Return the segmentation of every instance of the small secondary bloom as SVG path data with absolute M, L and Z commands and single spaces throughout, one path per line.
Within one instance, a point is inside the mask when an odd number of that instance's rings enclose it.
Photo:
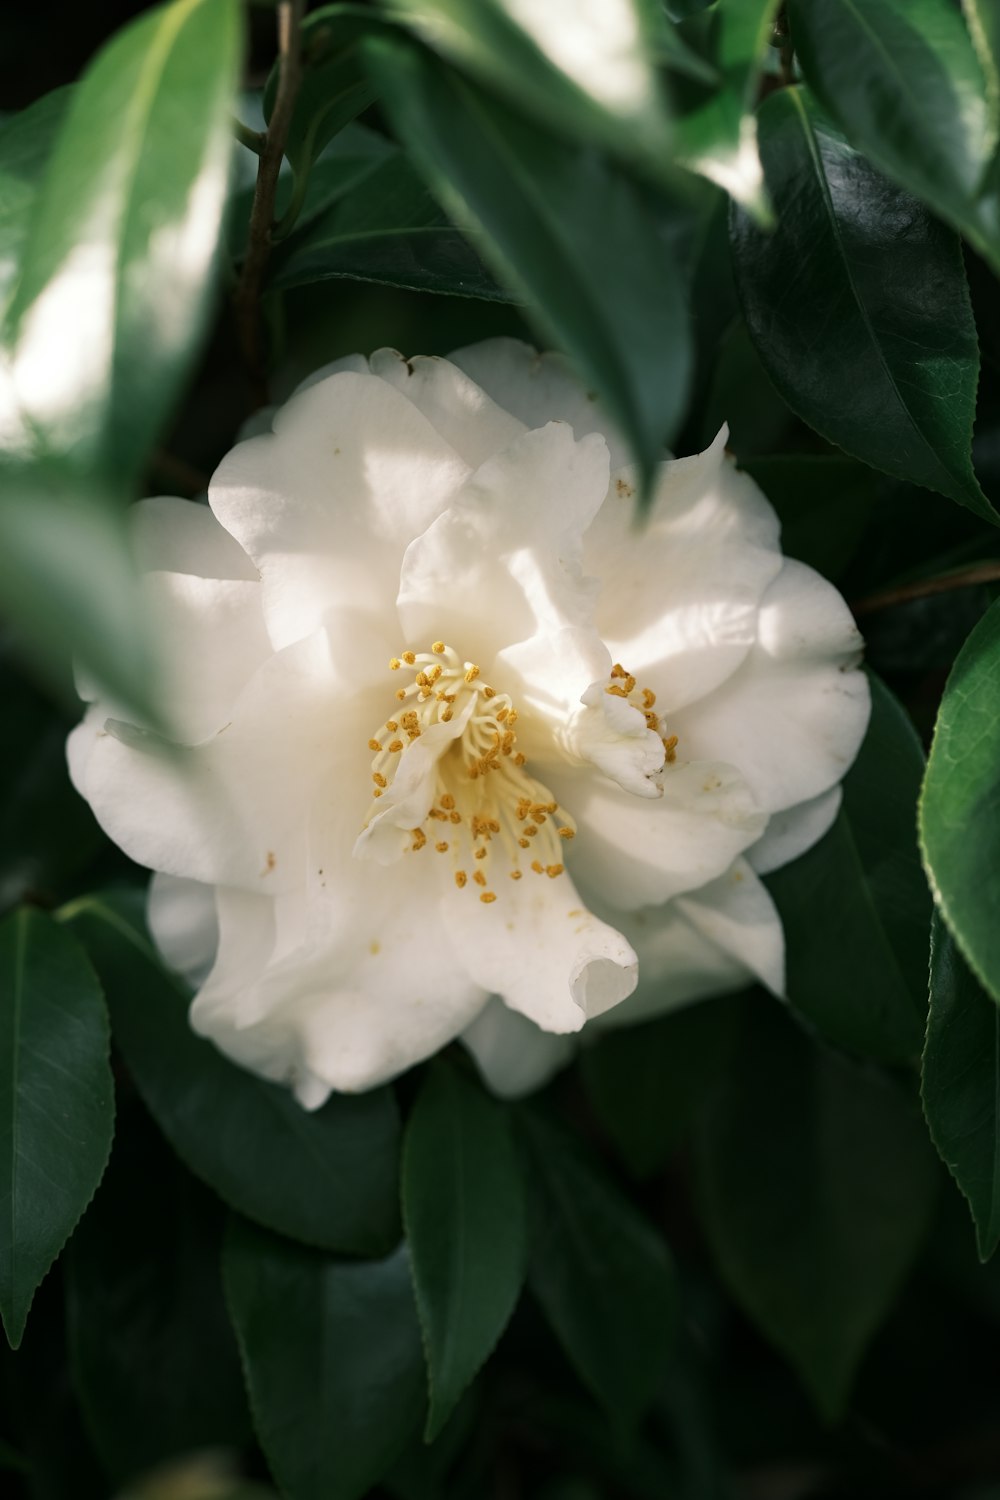
M 460 1035 L 494 1089 L 513 1093 L 533 1087 L 561 1063 L 588 1018 L 631 1020 L 757 979 L 781 994 L 784 946 L 779 918 L 758 875 L 802 853 L 830 826 L 870 711 L 857 630 L 838 592 L 808 567 L 781 557 L 777 517 L 759 489 L 725 457 L 725 429 L 704 454 L 662 464 L 648 525 L 635 527 L 635 475 L 619 437 L 561 360 L 501 338 L 439 358 L 404 360 L 392 350 L 341 361 L 306 384 L 274 418 L 274 430 L 238 444 L 216 471 L 206 506 L 168 497 L 134 508 L 136 545 L 167 656 L 165 705 L 177 744 L 124 722 L 98 700 L 69 739 L 72 778 L 113 840 L 153 871 L 149 920 L 167 960 L 199 980 L 191 1023 L 244 1066 L 291 1085 L 304 1106 L 387 1080 Z

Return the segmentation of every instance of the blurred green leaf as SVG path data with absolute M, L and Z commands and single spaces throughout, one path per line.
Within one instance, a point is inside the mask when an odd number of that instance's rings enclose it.
M 811 1043 L 774 1000 L 748 1000 L 726 1087 L 717 1091 L 698 1136 L 698 1175 L 704 1227 L 722 1277 L 745 1312 L 795 1368 L 826 1420 L 834 1421 L 843 1413 L 855 1372 L 871 1338 L 889 1310 L 925 1233 L 937 1185 L 934 1157 L 919 1115 L 887 1080 Z
M 227 1236 L 223 1263 L 227 1297 L 241 1349 L 257 1434 L 276 1480 L 287 1500 L 360 1500 L 390 1467 L 423 1418 L 425 1375 L 420 1336 L 405 1246 L 383 1261 L 337 1261 L 234 1219 Z
M 1000 1009 L 973 976 L 939 915 L 935 912 L 931 944 L 930 1007 L 923 1063 L 922 1097 L 930 1134 L 941 1156 L 967 1200 L 974 1220 L 981 1261 L 989 1260 L 1000 1242 Z
M 592 1105 L 631 1172 L 639 1178 L 655 1174 L 688 1133 L 724 1067 L 733 1042 L 738 1002 L 727 997 L 691 1006 L 651 1022 L 596 1033 L 593 1043 L 584 1047 L 581 1057 L 581 1072 Z
M 27 235 L 39 182 L 72 95 L 71 88 L 61 88 L 44 95 L 28 108 L 19 112 L 0 126 L 0 311 L 16 281 L 22 248 Z
M 981 64 L 958 7 L 947 0 L 788 0 L 795 47 L 805 78 L 852 144 L 885 173 L 929 205 L 935 212 L 962 232 L 1000 270 L 1000 223 L 996 193 L 983 196 L 984 180 L 997 144 L 995 101 L 991 108 Z
M 786 938 L 787 993 L 790 1001 L 832 1041 L 856 1053 L 889 1062 L 912 1063 L 919 1055 L 923 1040 L 931 899 L 921 868 L 916 829 L 916 810 L 925 760 L 918 737 L 904 710 L 880 681 L 871 675 L 872 719 L 859 756 L 843 782 L 843 805 L 829 833 L 798 859 L 765 877 L 778 908 Z
M 369 45 L 370 59 L 396 131 L 448 211 L 460 222 L 482 232 L 482 253 L 502 283 L 525 298 L 542 335 L 567 351 L 621 429 L 648 481 L 685 408 L 691 361 L 688 321 L 683 290 L 650 200 L 637 185 L 598 157 L 545 136 L 413 46 L 382 41 Z
M 775 508 L 781 522 L 781 544 L 783 553 L 812 566 L 834 582 L 842 575 L 860 547 L 873 506 L 887 482 L 868 467 L 844 455 L 780 454 L 743 458 L 739 466 L 754 478 Z
M 89 951 L 107 993 L 114 1037 L 157 1124 L 185 1163 L 230 1205 L 255 1220 L 304 1242 L 356 1254 L 379 1253 L 394 1242 L 398 1231 L 397 1177 L 399 1121 L 391 1089 L 376 1089 L 362 1095 L 335 1096 L 320 1110 L 306 1113 L 288 1090 L 229 1062 L 213 1044 L 193 1033 L 187 1018 L 187 998 L 176 981 L 164 971 L 145 934 L 135 928 L 133 906 L 117 897 L 85 897 L 62 911 Z
M 0 988 L 5 996 L 3 1036 L 0 1045 L 0 1203 L 0 1313 L 10 1346 L 18 1347 L 35 1291 L 77 1224 L 100 1181 L 108 1159 L 114 1123 L 114 1091 L 109 1062 L 108 1024 L 99 984 L 86 957 L 72 937 L 41 912 L 25 909 L 13 913 L 0 924 Z
M 1000 796 L 1000 601 L 994 603 L 969 637 L 950 674 L 940 707 L 920 802 L 920 831 L 923 854 L 937 903 L 972 970 L 994 999 L 1000 999 Z
M 271 261 L 268 282 L 270 289 L 280 290 L 339 277 L 383 283 L 413 290 L 455 294 L 502 302 L 512 301 L 511 294 L 500 287 L 485 268 L 468 237 L 452 226 L 408 160 L 396 151 L 330 199 L 329 205 L 279 246 Z M 316 175 L 325 161 L 313 168 Z
M 517 1116 L 529 1154 L 530 1234 L 529 1285 L 580 1379 L 623 1428 L 635 1428 L 662 1380 L 671 1358 L 676 1316 L 676 1296 L 671 1256 L 662 1238 L 566 1130 L 529 1108 Z
M 523 1188 L 507 1111 L 472 1079 L 441 1061 L 430 1069 L 408 1124 L 404 1145 L 401 1186 L 404 1221 L 412 1259 L 417 1305 L 424 1336 L 430 1387 L 427 1440 L 437 1437 L 467 1385 L 492 1351 L 515 1307 L 524 1278 L 527 1248 Z
M 997 525 L 1000 521 L 974 478 L 970 454 L 979 365 L 978 347 L 959 243 L 955 236 L 861 158 L 824 118 L 806 90 L 788 87 L 766 100 L 759 113 L 760 143 L 768 184 L 780 222 L 773 234 L 765 234 L 738 210 L 731 221 L 734 264 L 745 315 L 765 369 L 791 408 L 825 437 L 875 468 L 944 493 Z
M 385 12 L 409 25 L 431 47 L 568 140 L 602 145 L 639 159 L 655 171 L 670 159 L 670 125 L 652 55 L 654 50 L 680 70 L 711 81 L 712 71 L 669 24 L 656 0 L 621 0 L 613 5 L 580 6 L 573 0 L 548 0 L 542 5 L 520 0 L 383 0 Z
M 109 1473 L 118 1481 L 134 1478 L 172 1456 L 225 1444 L 242 1445 L 251 1432 L 237 1350 L 225 1312 L 220 1274 L 221 1210 L 215 1199 L 182 1169 L 136 1102 L 120 1115 L 115 1150 L 98 1194 L 72 1241 L 66 1259 L 68 1340 L 73 1377 L 94 1445 Z

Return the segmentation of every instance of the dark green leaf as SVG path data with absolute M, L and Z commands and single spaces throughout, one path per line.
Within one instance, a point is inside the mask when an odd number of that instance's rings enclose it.
M 424 1362 L 405 1246 L 382 1261 L 341 1262 L 281 1239 L 234 1219 L 227 1239 L 223 1263 L 227 1295 L 241 1350 L 257 1435 L 286 1500 L 360 1500 L 388 1470 L 421 1421 L 424 1407 Z
M 76 87 L 41 186 L 6 327 L 10 366 L 2 397 L 5 428 L 17 425 L 25 456 L 55 455 L 73 471 L 132 478 L 169 413 L 204 325 L 212 285 L 211 268 L 225 200 L 230 144 L 230 122 L 240 50 L 240 13 L 237 0 L 178 0 L 149 12 L 115 35 Z
M 886 486 L 886 481 L 869 468 L 843 455 L 795 455 L 756 456 L 742 460 L 739 465 L 757 481 L 778 513 L 781 524 L 782 552 L 811 566 L 836 582 L 858 551 L 874 503 Z
M 19 1345 L 34 1292 L 73 1230 L 100 1181 L 108 1159 L 114 1123 L 114 1091 L 108 1056 L 108 1027 L 100 987 L 86 957 L 72 937 L 42 913 L 27 908 L 11 914 L 0 926 L 0 990 L 5 995 L 3 1035 L 0 1054 L 0 1314 L 11 1347 Z
M 521 1173 L 506 1109 L 486 1095 L 476 1082 L 442 1062 L 431 1069 L 407 1126 L 402 1165 L 403 1214 L 412 1260 L 417 1302 L 427 1355 L 430 1389 L 427 1441 L 437 1436 L 467 1385 L 492 1351 L 515 1306 L 524 1277 L 527 1246 Z
M 526 122 L 413 47 L 382 41 L 369 45 L 372 63 L 396 131 L 448 211 L 460 222 L 482 232 L 482 252 L 502 283 L 524 297 L 544 337 L 562 347 L 576 362 L 586 381 L 603 399 L 649 478 L 684 409 L 690 365 L 689 333 L 682 289 L 648 198 L 633 182 L 594 155 L 545 137 Z
M 40 178 L 71 97 L 71 89 L 63 88 L 51 92 L 0 125 L 0 309 L 16 280 L 22 248 L 26 238 Z
M 219 1266 L 222 1212 L 218 1203 L 177 1162 L 136 1103 L 120 1119 L 116 1146 L 105 1178 L 67 1253 L 67 1319 L 72 1374 L 96 1449 L 116 1481 L 132 1478 L 176 1455 L 246 1441 L 250 1427 L 235 1340 L 226 1316 Z
M 739 1002 L 727 998 L 691 1006 L 647 1024 L 609 1029 L 583 1050 L 581 1061 L 583 1078 L 593 1106 L 633 1175 L 644 1177 L 657 1171 L 687 1134 L 723 1068 L 732 1045 Z
M 366 6 L 345 3 L 325 5 L 304 18 L 300 32 L 302 73 L 285 142 L 285 153 L 297 176 L 307 173 L 312 163 L 331 139 L 375 100 L 375 91 L 362 65 L 360 43 L 365 35 L 377 35 L 385 26 Z M 268 80 L 263 99 L 265 119 L 269 124 L 275 103 L 280 66 L 276 63 Z
M 989 1260 L 1000 1242 L 1000 1008 L 974 978 L 939 915 L 935 912 L 931 944 L 930 1007 L 923 1063 L 922 1096 L 930 1133 L 940 1155 L 968 1201 L 976 1229 L 980 1259 Z
M 490 276 L 468 238 L 450 224 L 408 161 L 396 152 L 359 177 L 324 210 L 282 244 L 272 261 L 269 285 L 278 290 L 339 277 L 384 283 L 414 290 L 447 293 L 507 302 L 512 298 Z M 326 164 L 321 161 L 313 174 Z
M 870 676 L 873 704 L 871 723 L 859 756 L 843 782 L 843 806 L 829 834 L 799 859 L 766 877 L 781 916 L 786 938 L 787 990 L 789 998 L 829 1039 L 851 1051 L 890 1062 L 913 1062 L 921 1052 L 926 1004 L 926 954 L 932 903 L 920 865 L 915 816 L 924 761 L 919 739 L 903 709 L 878 679 Z
M 358 1096 L 336 1096 L 314 1114 L 304 1111 L 288 1090 L 237 1067 L 189 1028 L 186 996 L 159 963 L 145 935 L 133 926 L 131 907 L 112 897 L 87 897 L 63 912 L 89 951 L 106 990 L 115 1039 L 156 1122 L 182 1159 L 232 1207 L 268 1226 L 307 1243 L 355 1254 L 380 1253 L 398 1234 L 397 1189 L 398 1117 L 392 1091 L 380 1088 Z
M 671 1257 L 662 1239 L 571 1136 L 534 1111 L 526 1110 L 519 1117 L 530 1154 L 531 1234 L 528 1283 L 582 1381 L 623 1427 L 635 1427 L 661 1382 L 671 1357 L 675 1319 L 675 1290 Z
M 766 99 L 759 116 L 760 144 L 768 185 L 780 222 L 773 234 L 764 234 L 742 212 L 733 213 L 732 236 L 737 282 L 749 327 L 766 370 L 792 409 L 820 433 L 873 467 L 944 493 L 995 523 L 998 518 L 975 480 L 970 455 L 979 363 L 978 348 L 958 239 L 904 191 L 890 183 L 841 138 L 802 88 L 787 88 Z
M 980 60 L 957 6 L 946 0 L 790 0 L 789 9 L 796 52 L 807 80 L 850 141 L 877 166 L 962 231 L 978 249 L 1000 268 L 1000 240 L 995 202 L 984 199 L 980 192 L 997 141 L 995 101 L 991 107 Z
M 726 1087 L 717 1091 L 699 1137 L 698 1165 L 704 1224 L 718 1266 L 733 1295 L 763 1333 L 790 1360 L 828 1421 L 842 1414 L 856 1369 L 872 1336 L 890 1308 L 925 1231 L 938 1183 L 934 1160 L 920 1117 L 890 1082 L 812 1044 L 774 1001 L 748 999 L 744 1024 Z
M 976 976 L 996 1000 L 1000 998 L 1000 800 L 1000 601 L 995 602 L 970 636 L 955 662 L 942 699 L 920 802 L 920 824 L 923 853 L 938 905 Z

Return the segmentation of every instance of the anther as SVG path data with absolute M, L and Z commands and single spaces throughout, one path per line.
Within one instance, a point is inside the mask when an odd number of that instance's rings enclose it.
M 416 659 L 415 654 L 411 651 L 404 651 L 402 654 L 402 660 L 408 665 L 414 665 Z
M 447 852 L 449 845 L 447 841 L 440 841 L 435 844 L 435 848 L 437 852 Z
M 468 878 L 466 872 L 462 870 L 455 871 L 454 879 L 457 887 L 462 888 L 466 886 Z
M 485 886 L 487 882 L 485 874 L 480 870 L 476 870 L 473 874 L 473 879 L 479 886 Z
M 395 657 L 390 658 L 389 666 L 390 670 L 399 670 L 402 664 L 399 658 Z
M 561 827 L 558 831 L 559 837 L 568 840 L 572 839 L 575 835 L 575 831 L 573 829 L 566 827 Z
M 496 901 L 496 894 L 490 891 L 485 891 L 481 893 L 479 900 L 485 904 L 489 904 Z
M 441 807 L 447 810 L 452 810 L 455 806 L 455 798 L 449 793 L 445 793 L 440 799 L 440 803 Z
M 381 744 L 376 738 L 371 738 L 368 742 L 368 748 L 374 752 L 380 751 L 382 748 Z
M 436 654 L 443 654 L 446 649 L 445 644 L 441 641 L 435 641 L 431 647 L 431 651 Z
M 546 874 L 551 878 L 555 878 L 563 873 L 565 867 L 560 863 L 555 863 L 546 866 Z
M 396 739 L 391 742 L 388 747 L 388 750 L 393 753 L 398 753 L 404 748 L 401 740 Z
M 466 663 L 465 681 L 470 684 L 480 675 L 480 667 L 472 663 Z
M 388 784 L 387 780 L 384 775 L 378 772 L 372 772 L 372 778 L 376 785 L 377 786 L 384 789 Z
M 519 869 L 514 869 L 509 872 L 511 880 L 521 880 L 523 872 Z
M 545 873 L 545 869 L 541 862 L 536 860 L 531 863 L 531 869 L 536 873 L 541 874 Z

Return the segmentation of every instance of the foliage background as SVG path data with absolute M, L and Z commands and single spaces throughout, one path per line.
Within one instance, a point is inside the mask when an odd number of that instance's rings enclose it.
M 1000 156 L 1000 22 L 990 0 L 605 0 L 601 6 L 446 0 L 312 7 L 303 24 L 297 97 L 279 87 L 274 6 L 176 0 L 168 7 L 23 7 L 5 18 L 0 166 L 0 589 L 4 730 L 0 743 L 0 1314 L 0 1468 L 16 1500 L 265 1500 L 482 1500 L 769 1500 L 1000 1496 L 1000 1282 L 993 1254 L 1000 1238 L 1000 547 Z M 282 1091 L 238 1071 L 187 1030 L 184 995 L 159 966 L 141 927 L 143 874 L 106 843 L 65 777 L 63 739 L 74 717 L 70 651 L 133 711 L 155 715 L 155 642 L 147 640 L 123 536 L 128 501 L 145 492 L 198 493 L 249 412 L 328 359 L 385 344 L 429 354 L 502 331 L 566 348 L 621 422 L 643 463 L 705 446 L 725 418 L 732 450 L 780 511 L 786 549 L 838 583 L 865 629 L 876 711 L 836 825 L 818 847 L 768 881 L 787 928 L 790 1007 L 748 992 L 601 1038 L 538 1099 L 508 1107 L 487 1098 L 456 1048 L 390 1087 L 304 1115 Z M 232 116 L 280 175 L 274 234 L 250 232 L 255 153 L 233 142 Z M 97 247 L 85 298 L 71 274 L 80 244 Z M 635 36 L 616 61 L 593 16 Z

